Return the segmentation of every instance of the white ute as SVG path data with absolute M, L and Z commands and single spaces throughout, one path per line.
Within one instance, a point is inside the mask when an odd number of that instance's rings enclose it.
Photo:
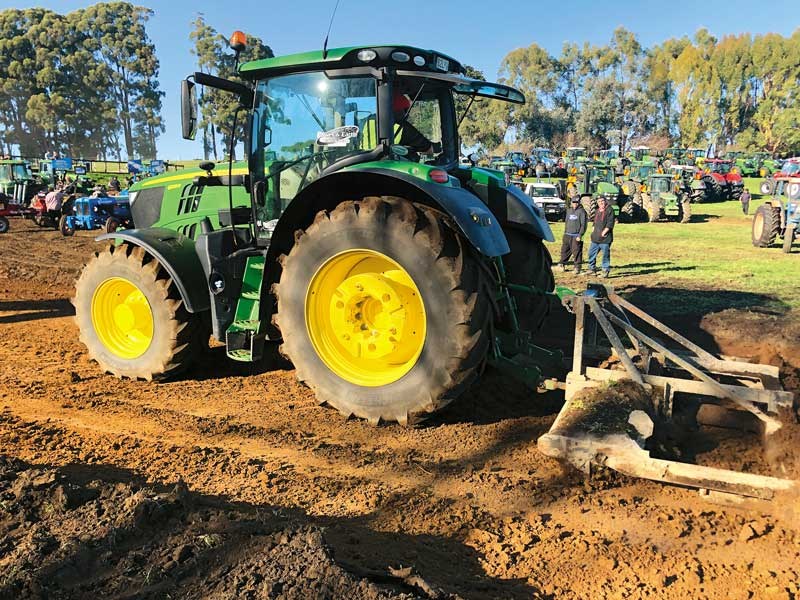
M 527 183 L 524 190 L 525 194 L 531 198 L 533 204 L 541 208 L 548 220 L 557 220 L 562 219 L 565 215 L 566 210 L 565 203 L 559 196 L 556 186 L 549 183 L 538 182 L 534 183 Z

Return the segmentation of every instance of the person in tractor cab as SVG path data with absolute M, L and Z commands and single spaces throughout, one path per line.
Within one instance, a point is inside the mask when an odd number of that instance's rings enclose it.
M 413 104 L 408 95 L 395 91 L 392 101 L 392 107 L 394 119 L 394 144 L 406 147 L 410 150 L 408 158 L 415 161 L 419 160 L 419 155 L 432 155 L 441 151 L 441 144 L 432 142 L 408 121 L 408 113 Z M 374 148 L 377 144 L 376 120 L 374 115 L 371 115 L 364 124 L 361 145 L 362 149 L 366 150 Z
M 395 122 L 395 143 L 409 148 L 418 154 L 427 155 L 431 155 L 437 153 L 437 145 L 439 146 L 438 151 L 441 152 L 441 145 L 432 142 L 410 123 L 408 121 L 408 112 L 412 106 L 412 102 L 408 95 L 397 92 L 393 94 L 393 110 Z

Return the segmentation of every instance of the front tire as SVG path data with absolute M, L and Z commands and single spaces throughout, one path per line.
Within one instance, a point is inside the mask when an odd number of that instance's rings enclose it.
M 771 204 L 766 203 L 759 206 L 756 210 L 754 215 L 752 224 L 751 237 L 753 245 L 757 247 L 768 247 L 774 244 L 780 229 L 780 208 L 772 206 Z
M 760 182 L 759 188 L 761 195 L 769 196 L 773 194 L 775 189 L 775 181 L 772 179 L 765 179 Z
M 122 244 L 97 253 L 84 268 L 76 284 L 76 294 L 72 301 L 76 310 L 76 321 L 80 331 L 80 340 L 87 348 L 90 358 L 98 362 L 101 368 L 119 377 L 150 380 L 167 378 L 183 370 L 191 364 L 196 352 L 208 342 L 201 316 L 187 312 L 176 287 L 159 262 L 140 247 Z
M 112 233 L 116 231 L 120 227 L 120 223 L 117 219 L 113 217 L 109 217 L 106 221 L 104 225 L 104 231 L 107 233 Z
M 73 236 L 75 232 L 74 227 L 70 225 L 68 215 L 62 215 L 58 223 L 58 228 L 64 237 L 68 237 Z
M 0 216 L 0 234 L 6 233 L 8 232 L 10 228 L 10 224 L 7 218 L 3 216 Z
M 340 204 L 333 210 L 319 212 L 312 225 L 299 235 L 289 254 L 281 258 L 283 269 L 279 283 L 274 286 L 278 308 L 275 320 L 284 341 L 280 351 L 294 363 L 298 378 L 313 389 L 320 403 L 327 403 L 346 416 L 354 415 L 376 423 L 382 420 L 412 423 L 446 406 L 468 388 L 481 372 L 490 344 L 490 296 L 478 259 L 438 212 L 396 197 L 372 197 Z

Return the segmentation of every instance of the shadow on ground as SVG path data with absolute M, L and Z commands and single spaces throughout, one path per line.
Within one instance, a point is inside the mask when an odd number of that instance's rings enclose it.
M 0 300 L 0 312 L 15 312 L 15 314 L 9 315 L 0 315 L 0 324 L 16 323 L 30 321 L 74 315 L 74 309 L 68 299 L 61 298 L 50 300 L 22 300 L 4 301 Z

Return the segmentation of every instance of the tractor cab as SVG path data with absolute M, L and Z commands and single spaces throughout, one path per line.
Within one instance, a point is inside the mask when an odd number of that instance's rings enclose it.
M 650 154 L 651 150 L 648 146 L 637 146 L 630 149 L 632 150 L 627 154 L 631 161 L 645 162 L 654 164 L 653 159 Z
M 19 159 L 5 159 L 0 161 L 0 193 L 10 197 L 12 199 L 12 203 L 21 205 L 25 204 L 26 199 L 31 195 L 31 190 L 34 183 L 34 178 L 27 162 Z

